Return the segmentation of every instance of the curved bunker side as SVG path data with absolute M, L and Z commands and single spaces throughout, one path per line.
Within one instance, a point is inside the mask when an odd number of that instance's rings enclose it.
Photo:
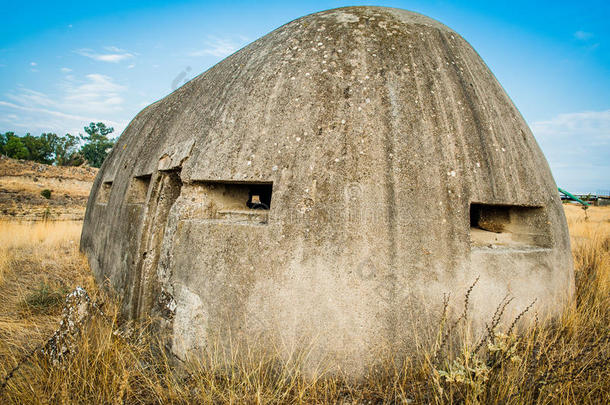
M 170 333 L 172 350 L 180 359 L 204 349 L 212 338 L 224 344 L 256 342 L 286 355 L 293 350 L 308 350 L 311 367 L 330 358 L 348 372 L 356 375 L 373 362 L 380 346 L 401 353 L 449 291 L 457 303 L 477 276 L 481 278 L 471 297 L 474 321 L 487 320 L 506 293 L 516 297 L 512 309 L 518 313 L 536 298 L 538 314 L 555 315 L 573 294 L 573 269 L 565 218 L 548 165 L 523 118 L 479 56 L 461 36 L 436 21 L 408 11 L 377 7 L 351 7 L 316 13 L 291 22 L 238 51 L 160 101 L 141 111 L 124 131 L 98 175 L 88 202 L 81 245 L 99 282 L 107 281 L 123 300 L 123 311 L 128 317 L 159 316 Z

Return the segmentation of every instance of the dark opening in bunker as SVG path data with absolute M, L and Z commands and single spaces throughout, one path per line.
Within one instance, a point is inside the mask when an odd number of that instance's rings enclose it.
M 267 183 L 265 184 L 248 184 L 249 188 L 248 199 L 246 206 L 251 209 L 260 209 L 269 210 L 271 205 L 272 184 Z
M 476 228 L 497 233 L 501 233 L 506 225 L 510 222 L 510 216 L 509 212 L 510 206 L 502 205 L 473 204 L 470 207 L 470 224 L 471 228 Z
M 501 204 L 471 203 L 469 215 L 470 227 L 470 238 L 472 247 L 490 247 L 494 248 L 509 247 L 549 247 L 551 242 L 549 237 L 548 224 L 545 210 L 539 206 L 528 206 Z
M 99 204 L 107 204 L 109 199 L 110 193 L 112 186 L 113 182 L 111 181 L 104 181 L 101 186 L 99 190 L 98 189 L 97 202 Z
M 145 204 L 152 175 L 150 174 L 146 174 L 144 175 L 136 176 L 131 179 L 128 191 L 128 198 L 127 200 L 129 204 Z

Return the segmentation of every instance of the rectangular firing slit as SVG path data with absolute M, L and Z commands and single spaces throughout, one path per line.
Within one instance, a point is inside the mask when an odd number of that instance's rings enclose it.
M 130 204 L 143 204 L 146 202 L 148 191 L 150 184 L 152 175 L 149 174 L 142 175 L 136 176 L 131 179 L 128 191 L 128 197 L 127 202 Z
M 539 206 L 528 206 L 503 204 L 471 203 L 469 212 L 471 248 L 526 248 L 530 247 L 543 248 L 550 247 L 551 242 L 548 230 L 548 223 L 545 210 Z
M 199 218 L 235 223 L 268 224 L 269 211 L 271 210 L 273 182 L 254 182 L 223 180 L 199 180 L 192 183 L 187 192 L 191 195 L 192 201 L 204 202 L 206 208 Z
M 106 204 L 108 203 L 110 194 L 112 187 L 113 182 L 111 181 L 104 181 L 98 191 L 97 199 L 97 203 L 100 204 Z

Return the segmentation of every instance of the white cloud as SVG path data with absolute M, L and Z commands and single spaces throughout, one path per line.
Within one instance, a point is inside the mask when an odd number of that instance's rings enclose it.
M 72 69 L 65 67 L 63 67 L 59 70 L 64 73 L 68 73 L 72 71 Z
M 546 136 L 554 136 L 571 137 L 577 134 L 588 139 L 601 139 L 610 140 L 610 110 L 604 111 L 591 111 L 563 114 L 558 115 L 550 120 L 534 122 L 531 126 L 537 135 Z
M 603 111 L 591 111 L 563 114 L 558 115 L 549 120 L 536 122 L 530 126 L 548 160 L 558 185 L 562 185 L 577 192 L 593 192 L 610 189 L 610 110 Z
M 127 66 L 128 69 L 132 69 L 137 65 L 133 64 L 131 64 Z
M 85 81 L 77 82 L 73 80 L 66 81 L 63 86 L 64 91 L 63 106 L 71 111 L 78 111 L 82 110 L 89 111 L 94 111 L 98 113 L 106 113 L 115 112 L 121 110 L 123 101 L 121 94 L 127 87 L 115 83 L 111 77 L 100 74 L 88 74 Z
M 120 134 L 129 121 L 121 121 L 109 120 L 106 116 L 97 114 L 85 115 L 72 114 L 59 111 L 55 109 L 49 109 L 20 105 L 3 101 L 0 101 L 0 111 L 11 111 L 14 113 L 0 114 L 0 123 L 4 123 L 7 129 L 23 128 L 24 132 L 38 133 L 47 132 L 54 132 L 60 134 L 68 133 L 77 134 L 83 131 L 83 127 L 90 122 L 103 122 L 110 126 L 114 127 L 116 135 Z
M 37 63 L 35 62 L 30 62 L 30 66 L 37 66 Z
M 113 63 L 117 63 L 124 60 L 134 58 L 135 56 L 134 54 L 122 49 L 112 46 L 103 48 L 107 52 L 95 52 L 90 49 L 80 49 L 75 52 L 83 56 L 90 58 L 94 60 Z
M 66 80 L 59 85 L 60 92 L 53 96 L 27 88 L 19 88 L 12 92 L 4 95 L 8 100 L 0 100 L 0 123 L 5 123 L 6 128 L 23 127 L 27 131 L 35 132 L 52 131 L 62 133 L 71 128 L 79 128 L 90 122 L 104 122 L 115 128 L 117 135 L 126 126 L 127 122 L 112 120 L 107 118 L 119 116 L 124 112 L 124 102 L 123 95 L 126 91 L 126 87 L 117 83 L 109 76 L 93 73 L 79 80 L 74 78 Z
M 33 90 L 26 88 L 19 88 L 19 91 L 16 93 L 7 93 L 6 97 L 12 100 L 21 104 L 30 105 L 43 106 L 47 107 L 56 103 L 44 93 Z
M 201 49 L 189 52 L 187 55 L 193 57 L 197 57 L 210 55 L 217 57 L 225 57 L 233 53 L 239 49 L 247 39 L 244 37 L 239 37 L 239 42 L 231 39 L 213 37 L 209 37 L 209 39 L 204 43 L 205 47 Z
M 0 101 L 0 106 L 7 107 L 12 109 L 21 111 L 34 112 L 46 114 L 51 116 L 65 119 L 85 121 L 89 121 L 89 118 L 82 116 L 75 115 L 71 114 L 67 114 L 60 111 L 53 110 L 35 107 L 20 105 L 3 101 Z
M 585 41 L 592 38 L 594 36 L 593 33 L 580 30 L 574 33 L 574 37 L 579 40 Z

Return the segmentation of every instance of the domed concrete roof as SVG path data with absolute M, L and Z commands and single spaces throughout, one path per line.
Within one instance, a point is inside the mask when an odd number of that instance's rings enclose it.
M 443 24 L 409 11 L 379 7 L 350 7 L 316 13 L 286 24 L 229 57 L 137 115 L 123 133 L 96 178 L 88 204 L 81 245 L 99 282 L 105 281 L 123 298 L 125 314 L 133 318 L 151 314 L 162 318 L 161 327 L 170 332 L 173 352 L 182 359 L 205 348 L 208 341 L 257 342 L 286 351 L 307 349 L 312 366 L 329 357 L 344 369 L 357 374 L 374 361 L 380 347 L 399 353 L 442 302 L 443 293 L 451 293 L 451 305 L 461 305 L 466 289 L 479 277 L 471 296 L 472 320 L 486 321 L 506 293 L 515 297 L 512 309 L 516 314 L 537 298 L 536 310 L 542 314 L 556 314 L 573 289 L 573 273 L 566 222 L 549 167 L 525 121 L 483 61 L 465 40 Z

